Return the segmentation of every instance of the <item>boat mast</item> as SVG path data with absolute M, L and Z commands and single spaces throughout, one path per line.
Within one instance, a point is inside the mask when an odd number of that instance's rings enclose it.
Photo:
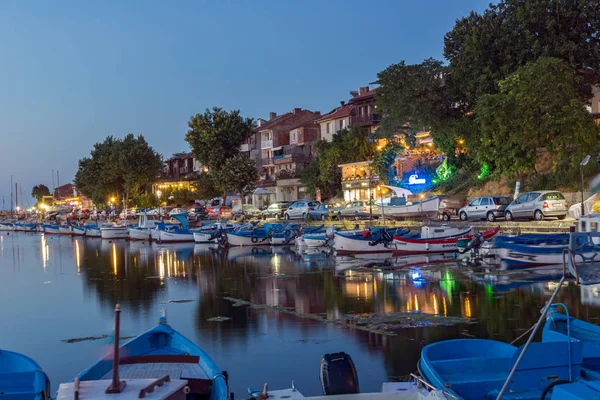
M 13 178 L 11 174 L 11 182 L 10 187 L 11 185 L 11 194 L 10 209 L 11 217 L 13 214 L 13 200 L 14 196 L 13 191 Z
M 59 175 L 59 171 L 57 169 L 56 173 L 57 175 L 57 180 L 58 196 L 59 200 L 61 200 L 60 187 Z

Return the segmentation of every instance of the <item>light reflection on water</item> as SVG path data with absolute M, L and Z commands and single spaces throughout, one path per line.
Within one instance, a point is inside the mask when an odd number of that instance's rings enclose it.
M 123 335 L 136 335 L 154 326 L 162 308 L 168 308 L 170 324 L 204 348 L 230 376 L 233 389 L 242 396 L 247 386 L 257 386 L 267 381 L 271 388 L 288 387 L 293 379 L 304 394 L 319 395 L 318 366 L 320 357 L 327 352 L 347 351 L 357 363 L 362 390 L 376 391 L 388 376 L 402 376 L 414 371 L 422 346 L 433 341 L 471 336 L 510 341 L 517 337 L 537 319 L 540 308 L 555 287 L 556 271 L 536 271 L 512 279 L 489 271 L 460 270 L 448 256 L 393 258 L 379 257 L 335 257 L 319 251 L 298 254 L 288 247 L 235 248 L 219 252 L 209 245 L 177 244 L 166 245 L 20 233 L 0 234 L 0 301 L 7 306 L 1 311 L 3 320 L 11 322 L 0 333 L 0 342 L 4 348 L 22 352 L 36 359 L 48 372 L 54 384 L 68 380 L 92 363 L 106 346 L 104 340 L 65 344 L 60 340 L 76 337 L 98 336 L 111 331 L 114 304 L 122 303 Z M 478 318 L 477 324 L 399 329 L 394 336 L 383 336 L 269 310 L 235 307 L 225 296 L 247 300 L 253 303 L 282 307 L 300 314 L 310 314 L 336 319 L 348 314 L 415 312 Z M 595 322 L 600 314 L 600 291 L 598 287 L 582 288 L 568 282 L 561 291 L 558 300 L 565 302 L 576 317 Z M 232 318 L 222 323 L 207 321 L 217 315 Z M 160 303 L 181 298 L 194 301 L 165 305 Z M 273 369 L 274 364 L 286 367 Z

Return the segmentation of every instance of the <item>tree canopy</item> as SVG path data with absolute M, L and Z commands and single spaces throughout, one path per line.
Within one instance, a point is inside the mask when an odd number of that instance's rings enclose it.
M 41 203 L 43 199 L 43 196 L 47 196 L 51 195 L 49 188 L 45 185 L 44 184 L 40 184 L 35 186 L 32 188 L 31 196 L 35 198 L 36 198 L 37 202 Z
M 586 103 L 577 92 L 577 85 L 581 78 L 563 61 L 555 58 L 543 57 L 522 67 L 505 79 L 498 83 L 500 93 L 483 95 L 474 109 L 474 114 L 479 127 L 478 140 L 472 142 L 474 153 L 479 161 L 494 165 L 496 172 L 502 174 L 520 174 L 528 172 L 536 172 L 535 167 L 540 151 L 546 151 L 557 156 L 559 164 L 565 157 L 573 156 L 578 159 L 595 144 L 598 130 L 591 115 L 586 109 Z
M 211 186 L 205 189 L 201 187 L 199 189 L 213 194 L 215 188 L 222 190 L 222 193 L 233 192 L 244 195 L 249 194 L 247 188 L 254 188 L 255 182 L 258 178 L 255 162 L 248 157 L 240 156 L 240 146 L 253 134 L 254 122 L 252 118 L 243 118 L 238 109 L 229 112 L 215 106 L 212 110 L 207 109 L 203 114 L 197 114 L 191 117 L 188 123 L 189 130 L 185 137 L 197 159 L 208 167 L 207 180 L 203 183 Z
M 212 171 L 221 168 L 226 160 L 239 154 L 240 146 L 253 134 L 254 122 L 252 118 L 243 118 L 240 114 L 239 110 L 228 112 L 220 108 L 215 107 L 211 110 L 207 110 L 202 114 L 197 114 L 191 117 L 188 123 L 189 128 L 185 138 L 197 159 Z
M 474 12 L 458 20 L 453 29 L 444 36 L 444 53 L 447 63 L 432 59 L 409 66 L 403 61 L 390 66 L 378 74 L 377 106 L 382 112 L 381 132 L 388 134 L 406 123 L 413 129 L 429 129 L 436 144 L 451 159 L 455 157 L 458 143 L 468 150 L 455 161 L 480 169 L 483 161 L 495 172 L 494 176 L 514 176 L 516 172 L 535 171 L 536 160 L 546 151 L 562 157 L 573 153 L 572 149 L 589 145 L 593 133 L 589 115 L 583 107 L 590 97 L 592 84 L 600 84 L 600 75 L 597 71 L 600 60 L 600 3 L 581 0 L 503 0 L 479 14 Z
M 89 157 L 79 160 L 79 166 L 74 179 L 75 184 L 83 194 L 89 197 L 97 204 L 105 204 L 109 196 L 118 196 L 124 195 L 128 198 L 136 196 L 146 191 L 149 185 L 156 181 L 163 168 L 162 158 L 146 141 L 142 135 L 136 136 L 129 134 L 124 138 L 119 139 L 109 135 L 103 142 L 95 144 Z

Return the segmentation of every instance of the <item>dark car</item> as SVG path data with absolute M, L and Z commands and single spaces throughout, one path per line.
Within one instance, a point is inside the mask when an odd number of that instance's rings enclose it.
M 310 219 L 325 221 L 329 215 L 329 211 L 325 204 L 319 204 L 313 209 L 308 211 L 308 215 Z
M 207 218 L 208 214 L 204 206 L 195 205 L 197 206 L 193 206 L 188 209 L 188 216 L 190 220 L 199 221 Z
M 292 202 L 286 201 L 276 202 L 269 205 L 266 209 L 262 211 L 263 218 L 271 218 L 273 217 L 278 219 L 284 217 L 284 213 L 289 207 Z

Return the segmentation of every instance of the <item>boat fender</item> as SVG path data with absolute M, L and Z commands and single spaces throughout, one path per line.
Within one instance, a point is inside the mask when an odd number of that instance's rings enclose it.
M 258 253 L 258 249 L 255 247 L 253 247 L 251 251 L 254 255 Z
M 257 243 L 258 242 L 258 238 L 257 237 L 253 235 L 251 238 L 251 242 L 253 243 Z
M 183 389 L 184 394 L 186 394 L 186 395 L 190 393 L 190 388 L 187 386 L 186 385 Z
M 351 357 L 343 352 L 340 353 L 326 354 L 321 361 L 320 366 L 320 379 L 324 395 L 331 395 L 359 393 L 359 386 L 357 373 L 355 365 Z

